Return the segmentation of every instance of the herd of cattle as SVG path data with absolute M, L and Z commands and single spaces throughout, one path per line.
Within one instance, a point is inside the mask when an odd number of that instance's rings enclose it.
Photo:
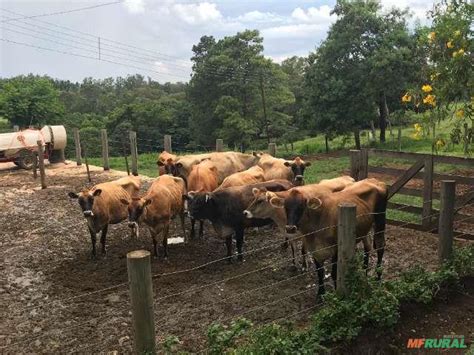
M 384 183 L 372 178 L 356 182 L 349 175 L 322 181 L 316 184 L 304 184 L 304 170 L 311 164 L 298 157 L 293 160 L 280 159 L 264 153 L 245 154 L 234 152 L 222 152 L 177 156 L 164 151 L 159 155 L 157 163 L 160 176 L 154 180 L 146 193 L 140 197 L 140 178 L 131 176 L 99 184 L 89 189 L 83 189 L 80 193 L 70 192 L 69 197 L 77 199 L 87 221 L 92 243 L 92 254 L 96 256 L 96 234 L 101 232 L 102 253 L 107 252 L 105 247 L 108 224 L 115 224 L 127 219 L 133 237 L 139 237 L 139 226 L 147 225 L 153 241 L 154 255 L 158 257 L 157 238 L 161 234 L 165 258 L 168 254 L 167 242 L 171 220 L 179 216 L 186 243 L 185 216 L 191 217 L 191 238 L 195 237 L 195 220 L 200 222 L 199 237 L 203 236 L 203 222 L 209 220 L 217 235 L 225 240 L 228 262 L 232 260 L 232 237 L 236 238 L 237 260 L 243 261 L 244 230 L 249 227 L 256 227 L 275 223 L 284 238 L 283 245 L 291 245 L 293 263 L 296 264 L 295 250 L 296 240 L 302 239 L 302 265 L 306 268 L 306 254 L 310 253 L 315 263 L 318 275 L 319 293 L 324 293 L 324 261 L 332 258 L 332 279 L 336 281 L 338 205 L 343 202 L 355 202 L 357 217 L 356 234 L 357 242 L 362 241 L 364 249 L 364 265 L 368 266 L 369 251 L 373 248 L 369 231 L 374 227 L 373 245 L 377 252 L 377 266 L 381 265 L 384 249 L 385 214 L 387 201 L 387 189 Z

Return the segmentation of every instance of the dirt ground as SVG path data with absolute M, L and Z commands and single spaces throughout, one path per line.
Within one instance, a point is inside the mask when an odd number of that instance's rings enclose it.
M 78 204 L 67 197 L 68 191 L 77 191 L 88 184 L 84 167 L 62 164 L 47 169 L 48 189 L 40 190 L 38 180 L 33 180 L 31 172 L 0 166 L 0 240 L 2 251 L 3 276 L 0 288 L 0 351 L 6 354 L 29 353 L 131 353 L 131 316 L 127 284 L 126 253 L 138 249 L 151 249 L 152 245 L 148 234 L 143 227 L 139 240 L 131 240 L 126 223 L 110 226 L 107 240 L 108 250 L 106 257 L 90 258 L 90 237 Z M 302 310 L 315 305 L 314 272 L 304 273 L 291 267 L 288 252 L 280 249 L 281 237 L 270 227 L 246 231 L 245 250 L 245 262 L 229 264 L 224 261 L 212 262 L 225 256 L 224 243 L 207 227 L 204 240 L 197 239 L 185 244 L 174 244 L 169 247 L 169 260 L 152 259 L 152 271 L 154 275 L 155 319 L 158 343 L 169 335 L 177 335 L 186 349 L 194 352 L 204 348 L 207 326 L 218 320 L 226 322 L 241 315 L 258 323 L 266 323 L 283 317 L 304 320 L 306 315 Z M 429 269 L 437 266 L 437 237 L 407 229 L 388 226 L 384 274 L 386 278 L 393 277 L 410 266 L 421 264 Z M 104 172 L 97 168 L 91 172 L 93 184 L 114 179 L 124 173 Z M 180 229 L 173 226 L 172 235 L 181 236 Z M 210 265 L 187 271 L 205 263 Z M 144 184 L 144 190 L 150 184 L 148 179 Z M 458 246 L 468 242 L 457 241 Z

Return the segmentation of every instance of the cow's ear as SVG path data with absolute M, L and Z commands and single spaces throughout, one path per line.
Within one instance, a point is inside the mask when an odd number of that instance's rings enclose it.
M 145 199 L 143 206 L 144 207 L 148 206 L 152 201 L 152 199 Z
M 128 206 L 129 205 L 129 201 L 127 199 L 121 198 L 120 201 L 121 203 Z
M 285 161 L 284 164 L 285 166 L 289 167 L 293 164 L 291 162 L 287 161 Z
M 165 164 L 161 161 L 157 161 L 157 165 L 160 166 L 164 166 Z
M 277 197 L 273 192 L 267 191 L 265 196 L 266 196 L 267 201 L 270 201 L 272 198 Z
M 101 195 L 102 191 L 101 189 L 97 189 L 93 192 L 93 196 L 96 197 Z
M 188 199 L 193 199 L 195 197 L 196 193 L 195 191 L 189 191 L 187 195 Z
M 307 202 L 308 209 L 309 208 L 314 210 L 317 209 L 322 206 L 322 201 L 318 198 L 310 198 Z
M 80 196 L 74 192 L 70 192 L 69 191 L 68 196 L 73 199 L 76 199 Z
M 283 208 L 284 206 L 284 199 L 282 198 L 276 197 L 272 197 L 269 202 L 270 202 L 271 205 L 276 208 Z
M 306 167 L 311 166 L 311 162 L 305 162 L 305 165 Z
M 254 187 L 252 190 L 253 195 L 256 197 L 260 195 L 260 189 Z

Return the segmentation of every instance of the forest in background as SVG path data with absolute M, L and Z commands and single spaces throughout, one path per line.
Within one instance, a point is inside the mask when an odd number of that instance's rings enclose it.
M 2 129 L 7 131 L 13 124 L 21 127 L 63 124 L 69 129 L 78 128 L 90 156 L 100 155 L 100 129 L 108 129 L 112 155 L 122 154 L 128 140 L 128 130 L 137 131 L 139 152 L 162 150 L 163 135 L 171 133 L 176 150 L 200 151 L 214 148 L 216 138 L 222 138 L 230 149 L 263 149 L 270 141 L 285 144 L 318 135 L 326 137 L 329 142 L 337 137 L 352 137 L 356 146 L 360 146 L 360 131 L 365 130 L 379 131 L 378 141 L 383 144 L 386 139 L 385 128 L 395 125 L 417 124 L 415 139 L 426 135 L 432 138 L 434 148 L 438 150 L 451 144 L 463 144 L 468 155 L 473 137 L 473 80 L 472 35 L 473 5 L 466 1 L 444 1 L 436 5 L 429 15 L 433 21 L 431 27 L 408 27 L 408 11 L 395 8 L 388 12 L 382 12 L 379 2 L 358 0 L 350 1 L 339 0 L 332 11 L 339 17 L 331 27 L 325 40 L 307 57 L 291 57 L 278 64 L 264 56 L 263 38 L 257 30 L 248 30 L 220 39 L 204 35 L 192 49 L 192 74 L 188 83 L 161 83 L 139 74 L 103 79 L 86 78 L 79 83 L 30 74 L 11 78 L 0 78 L 0 117 L 7 121 Z M 454 120 L 449 138 L 437 136 L 436 125 L 447 119 Z

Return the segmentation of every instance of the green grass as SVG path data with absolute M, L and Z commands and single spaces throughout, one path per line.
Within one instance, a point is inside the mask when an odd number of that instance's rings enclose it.
M 145 153 L 138 156 L 138 170 L 140 175 L 145 175 L 151 177 L 158 177 L 158 171 L 156 162 L 158 153 Z M 126 171 L 126 165 L 124 157 L 110 157 L 109 160 L 110 168 L 115 170 Z M 103 165 L 102 158 L 88 158 L 89 164 L 99 166 Z M 131 160 L 128 156 L 128 164 L 131 169 Z

